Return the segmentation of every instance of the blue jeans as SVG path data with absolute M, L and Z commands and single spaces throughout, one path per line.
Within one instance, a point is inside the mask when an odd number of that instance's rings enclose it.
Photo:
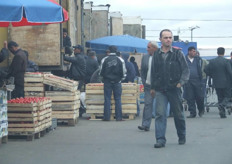
M 155 107 L 156 103 L 156 99 L 154 98 L 153 102 L 153 106 L 152 117 L 154 117 L 155 119 L 156 113 Z M 170 115 L 170 103 L 168 103 L 166 112 L 168 113 L 166 113 L 167 117 Z
M 150 128 L 150 126 L 152 119 L 152 110 L 153 102 L 153 98 L 150 93 L 151 89 L 151 86 L 146 84 L 144 86 L 145 97 L 144 98 L 144 108 L 143 112 L 142 125 L 144 127 Z
M 166 111 L 168 103 L 169 101 L 174 117 L 175 126 L 176 128 L 178 137 L 180 138 L 184 138 L 186 135 L 186 129 L 184 113 L 182 103 L 181 94 L 181 90 L 178 88 L 174 88 L 176 89 L 169 90 L 165 92 L 162 92 L 156 91 L 156 104 L 155 109 L 156 107 L 155 127 L 155 131 L 156 141 L 165 145 L 166 141 L 165 135 L 166 133 L 167 117 L 167 113 Z
M 110 120 L 111 110 L 111 100 L 112 90 L 113 92 L 115 103 L 115 114 L 116 120 L 122 120 L 122 107 L 121 100 L 122 88 L 121 83 L 116 83 L 104 82 L 104 120 Z

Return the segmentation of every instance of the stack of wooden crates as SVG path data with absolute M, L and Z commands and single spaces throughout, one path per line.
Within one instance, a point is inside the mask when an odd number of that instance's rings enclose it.
M 78 82 L 49 74 L 45 74 L 43 83 L 47 85 L 52 86 L 54 87 L 54 91 L 45 91 L 45 95 L 46 97 L 50 97 L 52 100 L 52 117 L 57 119 L 58 122 L 64 122 L 68 124 L 70 126 L 75 126 L 77 123 L 79 117 L 80 99 L 80 92 L 77 90 Z
M 9 119 L 8 130 L 9 136 L 26 136 L 28 141 L 29 140 L 33 140 L 34 138 L 38 138 L 46 133 L 49 129 L 52 123 L 51 115 L 52 109 L 51 110 L 52 103 L 50 99 L 49 98 L 41 97 L 31 97 L 29 98 L 25 98 L 13 99 L 9 100 L 8 107 L 8 121 Z
M 91 120 L 99 119 L 103 119 L 104 109 L 104 84 L 102 83 L 91 83 L 86 85 L 86 114 L 90 114 Z M 137 113 L 137 106 L 138 92 L 138 88 L 136 83 L 122 83 L 122 94 L 121 98 L 122 106 L 122 114 L 124 119 L 134 119 Z M 115 118 L 115 104 L 114 99 L 112 94 L 111 101 L 111 120 Z

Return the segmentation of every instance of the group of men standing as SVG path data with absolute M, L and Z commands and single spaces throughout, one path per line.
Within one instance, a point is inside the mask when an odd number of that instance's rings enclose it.
M 217 48 L 218 57 L 209 62 L 201 58 L 195 47 L 188 47 L 188 54 L 185 56 L 181 50 L 172 47 L 173 36 L 171 31 L 169 29 L 165 29 L 160 32 L 160 40 L 162 44 L 160 49 L 155 42 L 149 42 L 147 48 L 148 54 L 143 56 L 141 66 L 141 76 L 144 87 L 145 97 L 142 125 L 137 127 L 140 130 L 149 131 L 152 118 L 152 112 L 155 107 L 155 129 L 156 141 L 155 148 L 160 148 L 165 146 L 166 142 L 166 136 L 165 138 L 167 119 L 167 107 L 169 102 L 172 114 L 173 113 L 176 130 L 177 130 L 178 142 L 181 145 L 185 144 L 186 140 L 186 126 L 182 102 L 183 98 L 187 100 L 188 108 L 190 115 L 186 118 L 195 118 L 197 114 L 197 108 L 199 117 L 203 117 L 205 106 L 204 102 L 206 91 L 206 85 L 207 77 L 211 77 L 213 80 L 213 86 L 215 87 L 218 98 L 218 102 L 219 114 L 221 118 L 226 118 L 225 109 L 229 100 L 231 97 L 231 91 L 232 77 L 231 64 L 228 60 L 224 58 L 225 49 L 222 47 Z M 154 107 L 153 106 L 154 97 L 156 99 L 156 103 Z

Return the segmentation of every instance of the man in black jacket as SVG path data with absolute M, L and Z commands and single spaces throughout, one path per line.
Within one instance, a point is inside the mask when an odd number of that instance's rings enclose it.
M 110 121 L 111 109 L 111 100 L 112 90 L 113 92 L 115 103 L 115 113 L 116 121 L 122 121 L 122 109 L 121 98 L 122 90 L 121 81 L 125 79 L 126 75 L 126 69 L 124 60 L 116 55 L 117 49 L 115 46 L 110 46 L 109 49 L 111 53 L 109 55 L 102 59 L 100 67 L 100 72 L 99 74 L 103 77 L 104 89 L 104 100 L 105 98 L 104 105 L 104 116 L 103 121 Z
M 181 87 L 188 81 L 189 77 L 189 71 L 183 52 L 172 47 L 173 36 L 171 31 L 169 29 L 165 29 L 160 32 L 160 40 L 162 43 L 162 47 L 155 52 L 153 56 L 152 62 L 151 77 L 151 94 L 156 97 L 156 103 L 155 110 L 156 108 L 155 126 L 156 144 L 153 146 L 156 148 L 160 148 L 165 146 L 166 142 L 166 138 L 165 138 L 167 118 L 166 111 L 168 102 L 170 103 L 170 107 L 172 110 L 174 117 L 175 126 L 177 130 L 177 134 L 179 139 L 178 142 L 181 145 L 185 144 L 186 140 L 186 130 L 184 113 L 182 104 L 181 91 Z
M 14 56 L 14 57 L 10 66 L 9 69 L 7 77 L 13 76 L 15 81 L 15 88 L 12 93 L 12 98 L 15 98 L 24 97 L 24 75 L 26 71 L 27 65 L 27 58 L 25 53 L 19 46 L 16 42 L 12 41 L 11 40 L 8 44 L 8 48 Z
M 90 51 L 88 54 L 88 56 L 86 62 L 86 73 L 85 82 L 86 84 L 91 82 L 90 81 L 90 80 L 93 74 L 99 67 L 99 66 L 98 62 L 96 58 L 96 54 L 95 51 Z
M 71 79 L 79 81 L 78 89 L 80 90 L 82 86 L 84 83 L 85 78 L 86 74 L 86 60 L 84 59 L 83 48 L 81 45 L 75 45 L 77 46 L 73 46 L 74 50 L 74 57 L 64 56 L 64 60 L 72 63 L 69 72 L 69 76 Z
M 202 82 L 202 59 L 198 56 L 196 56 L 196 48 L 191 46 L 191 47 L 188 48 L 188 54 L 186 55 L 186 59 L 190 72 L 190 76 L 188 81 L 185 85 L 184 88 L 184 92 L 185 98 L 187 101 L 188 107 L 189 112 L 190 110 L 190 115 L 186 117 L 189 118 L 195 118 L 197 113 L 196 112 L 196 103 L 199 112 L 198 114 L 201 118 L 204 113 L 204 94 Z
M 224 56 L 225 50 L 223 47 L 219 47 L 217 50 L 218 57 L 214 59 L 210 60 L 209 64 L 206 67 L 204 71 L 208 76 L 212 77 L 213 81 L 213 84 L 215 88 L 218 99 L 218 104 L 219 114 L 221 118 L 226 118 L 226 114 L 225 109 L 227 105 L 230 98 L 230 79 L 232 78 L 232 74 L 231 65 L 229 61 L 230 60 L 225 59 Z

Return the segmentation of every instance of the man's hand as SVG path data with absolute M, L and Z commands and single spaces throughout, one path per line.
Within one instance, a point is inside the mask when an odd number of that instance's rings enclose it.
M 182 85 L 179 83 L 175 86 L 178 88 L 181 88 Z
M 151 95 L 154 99 L 155 95 L 155 90 L 151 89 L 150 92 Z
M 8 48 L 7 45 L 7 41 L 4 41 L 4 46 L 3 47 L 7 49 Z

